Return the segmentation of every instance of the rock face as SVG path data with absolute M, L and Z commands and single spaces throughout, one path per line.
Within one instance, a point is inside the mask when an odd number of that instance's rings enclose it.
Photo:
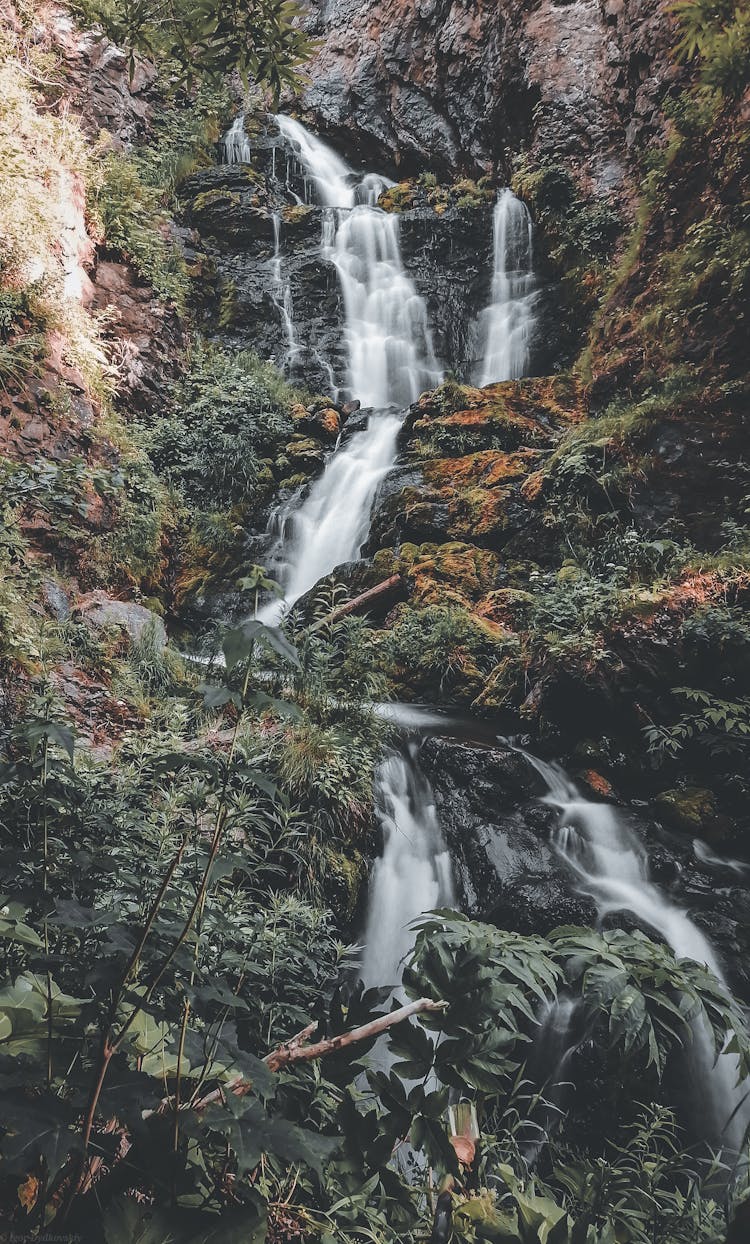
M 310 70 L 311 83 L 302 101 L 308 116 L 332 136 L 345 135 L 349 148 L 390 153 L 399 167 L 478 171 L 498 168 L 507 175 L 510 156 L 524 146 L 541 157 L 570 160 L 597 192 L 604 193 L 624 183 L 629 148 L 643 133 L 661 129 L 660 99 L 676 72 L 667 57 L 671 19 L 663 0 L 626 4 L 621 0 L 576 0 L 572 3 L 473 0 L 316 0 L 310 30 L 323 41 Z

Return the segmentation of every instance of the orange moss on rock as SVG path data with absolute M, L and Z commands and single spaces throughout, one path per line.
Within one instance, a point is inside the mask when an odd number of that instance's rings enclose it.
M 446 439 L 452 434 L 456 438 L 474 437 L 479 445 L 489 440 L 509 451 L 524 445 L 549 445 L 560 428 L 584 416 L 584 401 L 581 386 L 570 377 L 554 376 L 539 379 L 503 382 L 481 389 L 449 381 L 430 393 L 424 394 L 411 409 L 406 425 L 409 435 L 417 441 L 424 440 L 423 450 L 430 451 L 430 442 L 437 436 Z

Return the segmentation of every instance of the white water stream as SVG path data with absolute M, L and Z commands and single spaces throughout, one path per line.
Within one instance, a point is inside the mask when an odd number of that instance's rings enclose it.
M 294 364 L 300 352 L 294 324 L 291 288 L 289 281 L 284 278 L 281 254 L 281 241 L 282 217 L 280 212 L 274 212 L 272 219 L 273 223 L 274 251 L 271 262 L 273 282 L 272 296 L 280 314 L 287 341 L 287 352 L 282 371 Z
M 479 386 L 524 376 L 528 369 L 530 344 L 534 321 L 535 286 L 533 272 L 533 225 L 526 205 L 514 195 L 508 187 L 500 192 L 493 214 L 494 266 L 490 304 L 481 312 L 476 323 L 481 355 L 475 379 Z
M 361 974 L 366 986 L 399 985 L 404 961 L 414 945 L 415 935 L 411 923 L 421 915 L 437 907 L 450 906 L 455 900 L 451 862 L 437 818 L 432 791 L 418 764 L 416 743 L 406 751 L 390 753 L 382 762 L 377 773 L 375 792 L 376 811 L 384 833 L 383 853 L 374 865 L 370 881 L 368 911 L 364 936 L 364 952 Z
M 614 912 L 628 911 L 665 940 L 678 958 L 688 958 L 708 967 L 721 982 L 726 984 L 718 957 L 708 938 L 681 908 L 669 901 L 660 888 L 650 880 L 648 858 L 639 840 L 612 805 L 587 801 L 560 767 L 523 752 L 549 788 L 543 800 L 559 811 L 555 835 L 556 846 L 577 877 L 582 891 L 594 898 L 601 916 Z M 693 1024 L 693 1040 L 687 1056 L 693 1073 L 693 1084 L 702 1095 L 703 1129 L 705 1136 L 738 1152 L 750 1120 L 750 1101 L 745 1099 L 746 1089 L 737 1085 L 738 1067 L 736 1056 L 722 1052 L 717 1059 L 712 1036 L 703 1020 Z
M 317 202 L 325 208 L 321 241 L 321 256 L 336 267 L 344 304 L 347 368 L 346 387 L 349 395 L 373 410 L 366 429 L 353 434 L 342 448 L 334 453 L 302 504 L 280 523 L 281 541 L 272 558 L 281 568 L 284 599 L 267 605 L 261 617 L 271 623 L 335 567 L 356 558 L 368 534 L 371 509 L 377 487 L 395 462 L 402 411 L 425 389 L 437 383 L 441 376 L 431 343 L 425 304 L 404 269 L 400 253 L 398 219 L 374 206 L 387 181 L 374 173 L 358 178 L 335 153 L 297 121 L 282 115 L 277 120 L 281 133 L 294 150 L 306 173 L 306 189 L 314 192 Z
M 244 128 L 245 118 L 244 113 L 240 113 L 235 119 L 232 125 L 223 136 L 222 142 L 224 163 L 231 165 L 250 162 L 252 158 L 252 150 Z

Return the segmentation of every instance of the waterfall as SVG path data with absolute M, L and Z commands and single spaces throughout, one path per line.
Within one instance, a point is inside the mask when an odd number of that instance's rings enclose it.
M 418 765 L 416 744 L 412 743 L 405 751 L 392 753 L 383 760 L 377 773 L 375 789 L 376 810 L 384 835 L 383 852 L 375 864 L 371 876 L 362 968 L 362 977 L 368 987 L 399 984 L 404 959 L 413 947 L 415 934 L 409 925 L 422 914 L 437 907 L 450 906 L 455 900 L 450 858 L 438 823 L 431 786 Z
M 284 368 L 293 365 L 299 354 L 299 348 L 296 338 L 293 316 L 293 307 L 290 283 L 283 278 L 281 251 L 281 226 L 282 220 L 280 212 L 275 212 L 272 217 L 273 223 L 274 251 L 272 260 L 273 296 L 275 304 L 280 313 L 287 341 L 287 352 Z
M 323 211 L 321 257 L 335 266 L 343 295 L 347 362 L 346 390 L 372 412 L 366 430 L 353 434 L 343 448 L 334 454 L 306 498 L 284 526 L 285 536 L 271 557 L 281 567 L 284 600 L 270 604 L 262 615 L 271 622 L 337 566 L 356 558 L 368 534 L 371 509 L 377 487 L 394 464 L 402 411 L 426 388 L 437 383 L 441 376 L 432 347 L 425 305 L 405 271 L 400 252 L 398 220 L 375 206 L 387 180 L 371 172 L 359 178 L 338 156 L 295 120 L 283 115 L 276 118 L 283 137 L 291 144 Z
M 490 304 L 478 316 L 477 333 L 482 354 L 476 373 L 476 383 L 480 386 L 524 376 L 528 371 L 530 339 L 534 321 L 533 230 L 531 218 L 526 205 L 515 196 L 508 187 L 500 191 L 493 215 L 494 265 Z
M 244 126 L 245 120 L 245 113 L 240 113 L 235 119 L 232 125 L 223 136 L 222 143 L 224 163 L 231 165 L 250 162 L 252 158 L 252 152 L 250 143 L 246 135 Z
M 582 891 L 590 895 L 597 904 L 600 916 L 626 910 L 665 939 L 677 958 L 688 958 L 708 967 L 721 982 L 726 985 L 720 964 L 710 941 L 683 910 L 671 902 L 650 879 L 648 858 L 636 835 L 612 805 L 587 801 L 559 766 L 546 763 L 527 753 L 523 753 L 545 782 L 549 790 L 542 800 L 558 810 L 558 822 L 555 831 L 555 844 L 579 880 Z M 750 1101 L 743 1101 L 746 1092 L 737 1084 L 738 1066 L 736 1056 L 725 1052 L 716 1057 L 713 1038 L 704 1020 L 693 1024 L 693 1040 L 688 1055 L 693 1065 L 693 1082 L 700 1086 L 706 1134 L 738 1152 L 750 1119 Z

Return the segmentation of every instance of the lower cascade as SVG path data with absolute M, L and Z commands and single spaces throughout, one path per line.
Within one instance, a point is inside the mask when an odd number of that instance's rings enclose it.
M 482 355 L 476 374 L 476 383 L 480 386 L 524 376 L 528 371 L 531 338 L 534 324 L 533 225 L 528 207 L 505 187 L 499 194 L 493 215 L 494 267 L 490 303 L 480 314 L 476 328 Z
M 681 908 L 670 902 L 650 879 L 648 857 L 636 835 L 611 804 L 588 802 L 561 768 L 524 752 L 526 758 L 549 788 L 542 800 L 558 810 L 559 817 L 555 832 L 555 844 L 573 872 L 582 891 L 594 898 L 601 918 L 613 912 L 631 912 L 643 926 L 659 934 L 679 958 L 688 958 L 708 967 L 722 984 L 727 985 L 717 955 L 708 938 Z M 712 1035 L 702 1018 L 693 1023 L 693 1043 L 688 1053 L 703 1121 L 702 1131 L 732 1151 L 738 1151 L 750 1121 L 750 1101 L 738 1084 L 738 1063 L 734 1054 L 724 1051 L 716 1057 Z M 566 1027 L 571 1018 L 566 1010 Z
M 416 744 L 411 743 L 406 750 L 389 754 L 378 768 L 375 789 L 375 803 L 384 838 L 382 855 L 375 863 L 371 877 L 361 973 L 366 985 L 399 984 L 403 961 L 414 944 L 413 920 L 434 908 L 451 905 L 455 900 L 451 861 L 441 832 L 429 783 L 419 767 Z

